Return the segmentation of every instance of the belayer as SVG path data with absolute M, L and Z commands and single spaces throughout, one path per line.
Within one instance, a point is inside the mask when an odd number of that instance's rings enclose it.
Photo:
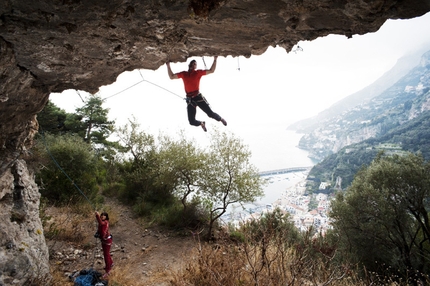
M 207 132 L 206 126 L 204 121 L 196 120 L 196 110 L 197 106 L 205 112 L 209 117 L 221 122 L 226 126 L 227 122 L 221 116 L 214 112 L 213 112 L 205 98 L 202 95 L 199 90 L 199 86 L 201 77 L 212 73 L 215 71 L 217 59 L 215 55 L 213 63 L 210 69 L 200 70 L 197 69 L 197 64 L 195 60 L 193 60 L 189 63 L 189 67 L 188 71 L 184 71 L 177 73 L 173 73 L 170 66 L 170 62 L 166 62 L 168 73 L 170 79 L 177 79 L 181 78 L 183 81 L 186 94 L 187 110 L 188 118 L 190 125 L 197 126 L 201 126 L 204 131 Z
M 104 268 L 106 272 L 103 276 L 103 278 L 107 278 L 110 272 L 113 265 L 113 261 L 110 254 L 110 251 L 112 243 L 112 236 L 109 230 L 109 217 L 107 213 L 103 211 L 100 215 L 97 211 L 95 213 L 96 219 L 98 223 L 98 229 L 96 235 L 95 233 L 95 237 L 100 238 L 102 246 L 103 253 L 105 264 L 105 268 Z

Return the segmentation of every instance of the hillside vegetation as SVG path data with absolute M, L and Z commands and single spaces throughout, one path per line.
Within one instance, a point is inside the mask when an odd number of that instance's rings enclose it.
M 265 213 L 259 218 L 242 221 L 238 227 L 219 224 L 218 219 L 231 203 L 254 201 L 260 194 L 264 184 L 257 171 L 249 162 L 250 152 L 240 139 L 231 134 L 216 131 L 212 135 L 210 148 L 203 151 L 181 133 L 176 139 L 165 136 L 156 137 L 141 130 L 135 121 L 116 129 L 117 143 L 106 140 L 114 129 L 105 120 L 103 107 L 98 117 L 82 108 L 78 114 L 67 114 L 50 104 L 45 119 L 41 121 L 41 127 L 57 126 L 42 133 L 31 162 L 45 203 L 41 213 L 45 236 L 49 242 L 54 278 L 51 285 L 64 285 L 71 270 L 64 265 L 87 266 L 91 258 L 89 249 L 96 248 L 99 242 L 93 240 L 88 214 L 93 221 L 94 209 L 111 212 L 115 245 L 112 249 L 116 266 L 109 278 L 110 285 L 274 285 L 354 285 L 385 284 L 404 285 L 429 283 L 429 245 L 430 231 L 428 209 L 430 166 L 421 156 L 380 156 L 357 176 L 350 189 L 336 197 L 330 217 L 334 228 L 324 233 L 313 227 L 303 231 L 296 229 L 289 213 L 279 209 Z M 373 252 L 372 260 L 363 256 L 370 248 Z M 366 196 L 360 196 L 360 186 L 366 186 Z M 152 258 L 150 267 L 146 265 L 151 253 L 158 256 Z M 359 216 L 355 216 L 365 205 L 368 209 Z M 48 285 L 37 280 L 28 285 Z M 382 174 L 388 179 L 383 181 L 375 179 Z M 381 225 L 390 232 L 377 232 Z M 377 214 L 372 213 L 375 204 L 379 206 Z M 89 101 L 97 105 L 99 101 Z

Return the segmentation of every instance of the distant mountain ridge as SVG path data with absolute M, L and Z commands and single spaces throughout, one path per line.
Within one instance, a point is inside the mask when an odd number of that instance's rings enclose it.
M 299 147 L 308 151 L 313 159 L 320 160 L 338 151 L 342 148 L 348 145 L 360 142 L 369 138 L 381 136 L 393 128 L 415 117 L 421 112 L 428 108 L 424 99 L 418 100 L 429 84 L 426 80 L 429 74 L 428 63 L 430 60 L 430 52 L 426 52 L 421 58 L 420 63 L 411 70 L 394 84 L 378 95 L 365 100 L 360 104 L 348 109 L 344 109 L 343 112 L 331 117 L 321 118 L 319 122 L 308 126 L 306 130 L 298 129 L 302 132 L 307 131 L 300 141 Z M 340 103 L 335 106 L 341 106 Z
M 308 150 L 313 157 L 322 161 L 313 167 L 309 175 L 313 182 L 308 185 L 308 189 L 317 190 L 320 182 L 339 188 L 345 188 L 350 184 L 355 174 L 362 165 L 369 165 L 378 152 L 383 151 L 389 154 L 403 154 L 407 152 L 420 152 L 426 160 L 430 160 L 430 51 L 423 54 L 418 65 L 411 70 L 393 85 L 377 96 L 338 115 L 330 118 L 302 137 L 298 147 Z

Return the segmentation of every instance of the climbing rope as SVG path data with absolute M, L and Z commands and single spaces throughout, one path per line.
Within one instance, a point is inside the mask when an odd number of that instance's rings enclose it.
M 85 103 L 85 102 L 82 97 L 78 90 L 76 90 L 76 91 L 80 98 L 83 103 Z
M 120 94 L 133 87 L 143 82 L 146 82 L 153 85 L 170 93 L 184 100 L 185 100 L 185 98 L 163 87 L 159 85 L 145 79 L 142 74 L 140 70 L 138 70 L 139 73 L 142 79 L 136 83 L 116 93 L 106 97 L 101 100 L 104 101 L 115 96 Z
M 97 210 L 95 206 L 84 193 L 76 184 L 64 170 L 59 164 L 58 162 L 52 154 L 46 142 L 46 140 L 45 135 L 43 130 L 42 129 L 40 133 L 42 136 L 42 140 L 46 150 L 48 154 L 56 166 L 68 179 L 75 187 L 79 192 L 88 202 L 93 208 L 95 210 Z M 97 246 L 96 248 L 97 242 L 97 238 L 95 238 L 95 247 L 93 253 L 93 257 L 92 268 L 94 268 L 94 267 L 96 259 Z
M 142 79 L 142 81 L 145 81 L 153 85 L 170 93 L 184 100 L 185 100 L 185 98 L 165 88 L 161 86 L 156 84 L 144 79 L 143 75 L 141 74 L 140 70 L 138 70 L 140 75 L 141 75 Z
M 143 82 L 146 82 L 155 86 L 184 100 L 186 100 L 187 99 L 159 85 L 145 79 L 142 74 L 140 70 L 138 70 L 139 73 L 142 79 L 134 84 L 118 92 L 108 96 L 102 99 L 102 101 L 104 101 L 108 99 L 118 95 L 138 85 Z M 206 70 L 207 68 L 207 66 L 203 56 L 202 59 L 205 67 Z M 81 96 L 79 92 L 79 91 L 76 91 L 79 96 L 84 103 L 84 101 Z M 239 56 L 238 59 L 238 69 L 240 72 L 239 60 Z
M 205 61 L 203 55 L 202 58 L 205 68 L 206 71 L 207 69 L 206 62 Z
M 128 87 L 121 91 L 107 97 L 101 100 L 104 101 L 110 98 L 122 93 L 123 92 L 124 92 L 129 89 L 139 84 L 144 81 L 142 78 L 142 80 L 136 83 L 131 86 Z

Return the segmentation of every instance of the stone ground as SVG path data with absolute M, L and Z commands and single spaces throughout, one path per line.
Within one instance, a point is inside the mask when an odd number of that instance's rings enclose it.
M 113 242 L 111 252 L 115 265 L 110 276 L 109 280 L 126 286 L 151 285 L 169 285 L 175 275 L 185 264 L 192 251 L 196 250 L 198 243 L 191 233 L 183 230 L 175 232 L 158 227 L 152 227 L 133 216 L 131 210 L 109 199 L 105 205 L 110 217 Z M 101 251 L 100 241 L 93 237 L 97 225 L 95 221 L 94 212 L 90 211 L 87 216 L 74 214 L 63 208 L 48 208 L 45 213 L 52 218 L 45 225 L 45 235 L 51 225 L 51 230 L 62 229 L 53 239 L 47 241 L 50 252 L 51 268 L 54 274 L 54 285 L 74 285 L 68 276 L 83 269 L 93 268 L 103 273 L 104 263 Z

